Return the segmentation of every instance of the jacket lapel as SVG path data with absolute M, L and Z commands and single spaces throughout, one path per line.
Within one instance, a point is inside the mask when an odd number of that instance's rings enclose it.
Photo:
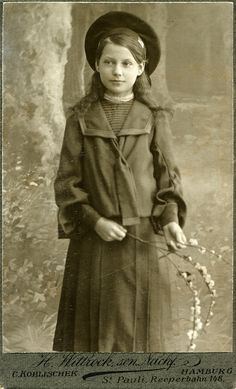
M 88 136 L 97 136 L 105 138 L 116 138 L 116 137 L 109 123 L 105 113 L 100 102 L 98 102 L 93 104 L 85 115 L 86 116 L 79 116 L 79 120 L 81 128 L 83 135 Z
M 153 121 L 153 117 L 152 113 L 149 108 L 140 102 L 136 100 L 135 100 L 125 121 L 121 130 L 118 135 L 119 136 L 132 135 L 138 135 L 148 133 L 150 133 L 152 126 Z

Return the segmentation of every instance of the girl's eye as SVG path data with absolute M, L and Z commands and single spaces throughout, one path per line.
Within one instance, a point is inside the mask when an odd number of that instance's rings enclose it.
M 128 61 L 126 61 L 122 64 L 126 67 L 128 67 L 132 66 L 132 62 Z
M 109 59 L 105 59 L 104 62 L 105 64 L 109 65 L 113 65 L 115 62 L 114 61 Z M 128 61 L 124 61 L 122 64 L 123 66 L 128 67 L 132 66 L 132 62 Z
M 110 60 L 106 59 L 105 61 L 104 59 L 104 63 L 110 65 L 113 63 L 112 60 Z

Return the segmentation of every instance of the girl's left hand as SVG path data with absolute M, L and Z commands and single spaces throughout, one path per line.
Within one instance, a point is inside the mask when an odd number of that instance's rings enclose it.
M 175 222 L 171 222 L 169 223 L 163 227 L 164 234 L 166 241 L 168 247 L 175 251 L 176 250 L 187 247 L 185 245 L 187 241 L 187 240 L 180 226 Z

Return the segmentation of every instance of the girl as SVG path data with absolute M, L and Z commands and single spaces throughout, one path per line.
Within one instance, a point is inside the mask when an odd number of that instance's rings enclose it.
M 186 207 L 182 195 L 179 171 L 175 164 L 171 149 L 171 135 L 168 124 L 168 112 L 157 104 L 152 97 L 149 77 L 158 64 L 160 56 L 159 41 L 153 29 L 145 22 L 133 15 L 123 12 L 109 12 L 95 21 L 87 32 L 85 46 L 87 59 L 94 72 L 90 92 L 76 105 L 67 121 L 58 173 L 55 183 L 56 202 L 59 208 L 59 238 L 70 238 L 53 349 L 60 351 L 98 351 L 102 352 L 163 351 L 173 351 L 174 336 L 177 332 L 172 318 L 170 272 L 168 259 L 162 257 L 153 243 L 160 243 L 162 238 L 159 232 L 163 231 L 167 244 L 174 250 L 183 247 L 186 241 L 182 228 L 185 219 Z

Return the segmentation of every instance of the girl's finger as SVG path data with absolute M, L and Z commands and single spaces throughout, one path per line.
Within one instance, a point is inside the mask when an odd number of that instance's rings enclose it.
M 116 234 L 115 237 L 116 240 L 123 240 L 125 238 L 125 234 L 120 235 L 122 234 Z
M 120 230 L 125 233 L 127 233 L 127 231 L 122 225 L 116 224 L 116 225 L 119 229 Z
M 182 231 L 182 241 L 184 244 L 187 243 L 187 240 L 185 235 Z
M 171 240 L 167 243 L 167 245 L 171 252 L 172 251 L 176 251 L 178 248 L 174 242 L 175 241 Z
M 177 243 L 183 244 L 186 243 L 186 239 L 183 233 L 182 232 L 182 231 L 178 232 L 176 234 L 176 239 Z
M 176 244 L 177 248 L 182 249 L 182 248 L 186 248 L 185 244 L 186 242 L 186 240 L 184 234 L 181 233 L 183 232 L 179 233 L 178 233 L 176 237 Z
M 115 239 L 110 236 L 106 236 L 108 237 L 104 238 L 105 241 L 110 242 L 108 241 L 112 241 Z
M 178 242 L 179 243 L 176 243 L 177 248 L 183 249 L 181 248 L 186 248 L 186 245 L 183 244 Z
M 126 235 L 122 232 L 116 230 L 112 230 L 112 232 L 111 230 L 108 236 L 109 241 L 118 240 L 122 240 L 125 236 Z
M 117 225 L 116 229 L 115 227 L 113 231 L 117 236 L 124 238 L 126 234 L 126 231 L 121 230 Z
M 120 241 L 124 240 L 122 239 L 124 238 L 117 235 L 114 234 L 114 236 L 110 236 L 105 240 L 109 242 L 112 241 L 116 240 Z
M 111 231 L 109 234 L 109 238 L 112 240 L 116 239 L 117 237 L 117 233 L 116 235 L 115 231 Z

